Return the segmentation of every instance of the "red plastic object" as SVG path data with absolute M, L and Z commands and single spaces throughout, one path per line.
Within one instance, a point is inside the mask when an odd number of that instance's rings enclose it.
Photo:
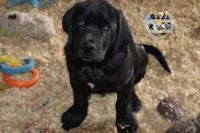
M 30 72 L 31 72 L 33 77 L 31 77 L 33 78 L 27 81 L 24 81 L 14 80 L 9 77 L 12 75 L 7 74 L 3 74 L 3 78 L 6 83 L 10 86 L 13 87 L 24 88 L 28 88 L 32 86 L 37 82 L 39 78 L 39 74 L 38 70 L 34 68 L 34 69 L 31 70 Z

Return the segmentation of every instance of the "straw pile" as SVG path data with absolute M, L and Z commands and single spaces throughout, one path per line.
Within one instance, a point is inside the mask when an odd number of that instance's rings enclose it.
M 135 42 L 152 44 L 160 49 L 164 54 L 172 71 L 171 75 L 165 72 L 154 57 L 149 56 L 150 62 L 144 79 L 136 87 L 137 93 L 142 100 L 143 106 L 140 112 L 136 114 L 139 124 L 139 133 L 164 133 L 170 126 L 167 121 L 162 118 L 156 111 L 156 107 L 160 100 L 167 96 L 173 96 L 181 99 L 186 108 L 194 115 L 198 115 L 200 108 L 200 24 L 200 2 L 197 0 L 183 0 L 174 2 L 174 0 L 157 1 L 131 0 L 110 0 L 115 6 L 123 10 L 126 16 L 134 37 Z M 30 89 L 21 89 L 13 88 L 0 90 L 0 132 L 5 133 L 40 132 L 41 130 L 48 129 L 50 133 L 62 133 L 66 132 L 61 127 L 60 119 L 63 112 L 72 105 L 73 99 L 66 66 L 63 48 L 67 40 L 67 36 L 62 29 L 61 23 L 62 17 L 66 10 L 70 8 L 77 0 L 58 0 L 45 9 L 37 8 L 33 8 L 29 3 L 12 9 L 20 12 L 31 13 L 40 13 L 53 18 L 57 34 L 49 38 L 40 39 L 23 36 L 15 35 L 4 36 L 0 34 L 0 54 L 9 55 L 19 59 L 26 57 L 35 59 L 36 63 L 36 67 L 40 72 L 40 78 L 38 83 Z M 115 121 L 115 108 L 116 94 L 111 94 L 104 97 L 97 95 L 92 96 L 90 103 L 88 115 L 83 124 L 79 127 L 70 131 L 70 133 L 117 133 L 114 125 Z M 161 37 L 153 37 L 146 31 L 144 22 L 147 14 L 152 11 L 168 11 L 172 18 L 173 30 L 168 34 Z M 0 5 L 0 15 L 7 11 L 4 0 Z

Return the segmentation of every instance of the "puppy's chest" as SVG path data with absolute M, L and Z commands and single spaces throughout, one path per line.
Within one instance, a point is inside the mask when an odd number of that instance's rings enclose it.
M 86 81 L 87 82 L 91 82 L 97 84 L 102 82 L 106 80 L 106 77 L 109 76 L 105 74 L 104 70 L 96 68 L 87 67 L 83 67 L 79 72 L 79 75 L 81 79 Z
M 96 68 L 84 67 L 86 68 L 84 68 L 80 71 L 79 76 L 84 83 L 88 86 L 90 87 L 91 91 L 98 93 L 101 93 L 111 91 L 113 87 L 116 82 L 117 79 L 116 78 L 115 73 L 110 74 L 105 72 L 105 70 Z

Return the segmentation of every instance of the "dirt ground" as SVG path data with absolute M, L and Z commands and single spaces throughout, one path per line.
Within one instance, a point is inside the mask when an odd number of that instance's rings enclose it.
M 164 133 L 171 125 L 157 113 L 156 108 L 160 100 L 168 96 L 176 97 L 192 115 L 197 116 L 200 112 L 200 24 L 200 1 L 198 0 L 133 0 L 110 0 L 114 5 L 124 11 L 133 34 L 135 42 L 152 44 L 160 49 L 164 54 L 173 74 L 168 74 L 160 65 L 154 57 L 149 56 L 150 60 L 145 78 L 136 86 L 136 91 L 142 101 L 143 107 L 136 115 L 139 125 L 138 133 Z M 13 56 L 19 59 L 26 57 L 35 59 L 36 63 L 36 67 L 40 72 L 40 76 L 39 81 L 36 85 L 29 89 L 21 89 L 13 88 L 0 90 L 0 133 L 38 133 L 42 130 L 48 129 L 50 133 L 66 133 L 61 127 L 60 119 L 63 112 L 72 105 L 72 91 L 69 82 L 68 73 L 66 67 L 63 48 L 67 40 L 67 36 L 62 29 L 61 21 L 65 11 L 71 7 L 77 0 L 54 0 L 56 1 L 45 9 L 37 8 L 33 8 L 29 3 L 12 9 L 13 10 L 24 12 L 32 12 L 44 14 L 54 19 L 56 34 L 48 39 L 31 38 L 27 36 L 12 35 L 8 36 L 0 35 L 0 54 Z M 110 94 L 103 97 L 97 95 L 93 95 L 90 101 L 89 111 L 87 117 L 80 127 L 70 130 L 69 133 L 116 133 L 115 122 L 115 110 L 116 94 Z M 145 27 L 145 18 L 150 11 L 167 11 L 171 15 L 173 27 L 169 34 L 160 37 L 150 36 Z M 7 11 L 4 0 L 0 5 L 0 15 Z

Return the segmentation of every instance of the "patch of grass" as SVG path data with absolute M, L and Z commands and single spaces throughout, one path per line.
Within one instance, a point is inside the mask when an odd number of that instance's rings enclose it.
M 7 36 L 11 34 L 11 33 L 12 32 L 7 29 L 0 28 L 0 34 L 3 35 Z

